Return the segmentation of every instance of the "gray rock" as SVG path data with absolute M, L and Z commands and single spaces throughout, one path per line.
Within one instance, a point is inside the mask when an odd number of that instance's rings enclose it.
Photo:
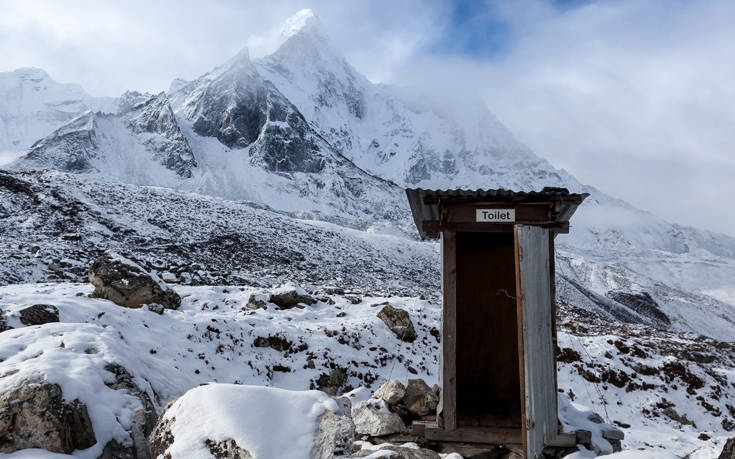
M 376 399 L 371 399 L 359 402 L 351 409 L 352 418 L 355 425 L 356 434 L 375 436 L 380 436 L 406 432 L 406 428 L 400 416 L 390 411 L 385 401 Z
M 406 342 L 413 342 L 416 338 L 416 334 L 414 326 L 407 311 L 387 304 L 381 310 L 378 314 L 378 316 L 398 338 Z
M 119 305 L 132 308 L 138 308 L 145 304 L 158 303 L 169 309 L 176 309 L 180 304 L 182 298 L 156 276 L 147 272 L 137 264 L 118 255 L 105 254 L 97 258 L 92 264 L 89 271 L 89 280 L 96 287 L 91 296 L 110 300 Z
M 176 418 L 172 417 L 167 419 L 165 415 L 166 413 L 177 399 L 175 399 L 168 403 L 159 417 L 153 430 L 148 436 L 148 441 L 150 453 L 153 457 L 166 457 L 166 450 L 173 444 L 175 439 L 172 433 L 172 426 L 176 423 Z
M 156 303 L 152 303 L 147 305 L 147 309 L 150 311 L 155 313 L 161 315 L 164 313 L 164 309 L 165 309 L 163 305 Z
M 369 456 L 377 451 L 390 451 L 394 453 L 389 457 L 392 459 L 439 459 L 441 456 L 434 451 L 421 447 L 412 448 L 405 446 L 399 446 L 391 444 L 386 444 L 384 445 L 377 445 L 377 450 L 371 449 L 370 450 L 366 449 L 355 452 L 351 457 L 365 457 Z
M 10 453 L 21 449 L 34 448 L 45 449 L 52 452 L 69 454 L 76 449 L 85 449 L 95 444 L 96 440 L 92 425 L 85 405 L 76 400 L 69 403 L 64 402 L 61 386 L 44 382 L 23 381 L 21 385 L 0 395 L 0 433 L 0 453 Z
M 34 325 L 40 325 L 48 323 L 59 322 L 59 311 L 54 305 L 36 304 L 20 310 L 20 321 L 25 325 L 31 326 Z
M 439 400 L 435 392 L 421 379 L 409 379 L 406 388 L 405 396 L 403 400 L 403 404 L 409 412 L 417 416 L 423 416 L 435 413 Z
M 301 303 L 303 304 L 310 305 L 316 303 L 316 299 L 309 295 L 304 293 L 301 288 L 294 284 L 286 287 L 279 291 L 270 294 L 269 301 L 277 305 L 282 309 L 290 309 Z
M 382 385 L 374 394 L 373 397 L 384 400 L 387 404 L 392 406 L 397 404 L 402 401 L 406 394 L 406 388 L 399 380 L 390 380 Z
M 340 397 L 336 399 L 339 409 L 337 412 L 327 411 L 319 417 L 316 436 L 311 456 L 314 459 L 329 459 L 341 456 L 346 456 L 350 453 L 355 434 L 355 426 L 351 418 L 351 401 L 346 397 Z

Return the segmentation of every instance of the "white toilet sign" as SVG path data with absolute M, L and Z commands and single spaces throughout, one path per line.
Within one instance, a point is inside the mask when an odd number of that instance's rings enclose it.
M 511 223 L 515 222 L 515 209 L 476 209 L 476 222 L 490 222 Z

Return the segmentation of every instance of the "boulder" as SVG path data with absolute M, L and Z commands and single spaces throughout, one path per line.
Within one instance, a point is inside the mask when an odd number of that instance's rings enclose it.
M 409 412 L 417 416 L 423 416 L 435 413 L 439 399 L 436 393 L 421 379 L 409 379 L 406 387 L 405 396 L 403 399 L 403 404 Z
M 59 322 L 59 311 L 54 305 L 36 304 L 19 311 L 21 324 L 22 323 L 29 326 L 36 325 L 40 325 L 48 323 Z
M 365 448 L 358 451 L 353 454 L 352 457 L 367 457 L 372 455 L 379 451 L 384 451 L 391 456 L 388 456 L 381 455 L 376 457 L 389 457 L 392 459 L 440 459 L 441 456 L 436 452 L 428 449 L 419 447 L 414 444 L 400 446 L 387 443 L 388 444 L 377 445 L 373 448 Z
M 134 413 L 130 433 L 132 445 L 128 446 L 121 445 L 114 440 L 107 444 L 105 449 L 110 451 L 109 456 L 102 455 L 101 459 L 116 458 L 147 459 L 151 458 L 147 438 L 153 430 L 157 421 L 156 410 L 148 394 L 137 386 L 133 381 L 132 375 L 123 367 L 116 363 L 108 363 L 104 369 L 114 375 L 114 380 L 105 384 L 115 390 L 123 390 L 134 396 L 140 400 L 142 408 Z
M 282 309 L 289 309 L 294 307 L 299 304 L 311 305 L 316 303 L 317 300 L 311 296 L 297 284 L 289 282 L 270 293 L 269 301 L 277 305 Z
M 355 432 L 355 426 L 351 418 L 351 401 L 346 397 L 339 397 L 335 399 L 340 409 L 336 412 L 326 411 L 318 418 L 317 432 L 311 457 L 314 459 L 330 459 L 336 457 L 348 456 L 351 451 L 352 444 L 354 440 Z
M 400 340 L 407 342 L 413 342 L 416 338 L 416 334 L 415 329 L 408 312 L 402 309 L 393 307 L 389 304 L 386 304 L 377 315 Z
M 210 439 L 205 440 L 205 444 L 214 458 L 219 459 L 254 459 L 253 455 L 248 451 L 238 445 L 234 439 L 230 439 L 217 442 Z
M 399 380 L 390 380 L 382 385 L 375 393 L 372 397 L 384 400 L 388 405 L 393 406 L 401 402 L 406 394 L 406 388 Z
M 374 399 L 371 399 L 359 402 L 351 409 L 352 418 L 355 425 L 356 433 L 361 435 L 380 436 L 406 432 L 406 428 L 400 416 L 390 411 L 384 400 Z
M 727 440 L 720 455 L 719 454 L 718 459 L 735 459 L 735 437 Z
M 89 271 L 89 280 L 96 287 L 91 296 L 94 297 L 107 299 L 121 306 L 132 308 L 138 308 L 145 304 L 157 303 L 168 309 L 175 309 L 181 304 L 181 298 L 164 282 L 154 274 L 145 271 L 142 267 L 130 260 L 116 254 L 107 253 L 94 260 Z
M 76 400 L 69 403 L 64 402 L 61 386 L 41 381 L 23 381 L 21 385 L 0 395 L 0 453 L 10 453 L 21 449 L 34 448 L 45 449 L 52 452 L 68 454 L 74 451 L 88 448 L 96 443 L 94 431 L 85 405 Z

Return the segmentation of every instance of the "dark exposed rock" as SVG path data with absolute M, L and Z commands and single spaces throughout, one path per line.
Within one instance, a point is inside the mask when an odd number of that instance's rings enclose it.
M 726 441 L 722 451 L 718 457 L 718 459 L 735 459 L 735 438 L 731 438 Z
M 606 295 L 611 299 L 623 305 L 644 316 L 652 319 L 665 327 L 671 326 L 671 322 L 667 315 L 661 310 L 658 304 L 647 292 L 635 293 L 620 291 L 609 291 Z
M 59 322 L 59 311 L 54 305 L 36 304 L 20 310 L 20 321 L 25 325 L 40 325 L 48 323 Z
M 312 304 L 316 303 L 316 299 L 304 292 L 301 288 L 296 285 L 287 285 L 270 294 L 269 301 L 277 305 L 282 309 L 288 309 L 300 304 L 312 305 Z
M 214 458 L 219 459 L 253 459 L 252 454 L 238 445 L 234 439 L 230 439 L 222 441 L 216 442 L 210 439 L 205 440 L 205 444 Z
M 27 448 L 39 448 L 58 453 L 70 453 L 77 449 L 86 449 L 96 443 L 94 431 L 85 405 L 76 400 L 69 403 L 64 402 L 61 388 L 57 385 L 44 382 L 24 381 L 21 385 L 0 395 L 0 439 L 0 452 L 8 453 Z
M 416 333 L 408 312 L 402 309 L 393 307 L 389 303 L 380 310 L 378 316 L 399 339 L 408 342 L 413 342 L 416 338 Z
M 343 386 L 347 379 L 347 373 L 345 369 L 340 367 L 336 367 L 327 374 L 325 373 L 321 374 L 317 380 L 315 388 L 328 394 L 334 396 Z
M 153 275 L 148 273 L 135 263 L 118 255 L 105 254 L 94 260 L 89 271 L 89 280 L 96 287 L 91 296 L 110 300 L 119 305 L 134 308 L 140 307 L 144 304 L 158 303 L 169 309 L 175 309 L 180 305 L 181 299 L 175 292 L 162 281 Z

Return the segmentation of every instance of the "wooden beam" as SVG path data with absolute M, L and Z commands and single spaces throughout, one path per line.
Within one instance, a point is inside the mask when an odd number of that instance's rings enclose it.
M 442 234 L 442 294 L 443 298 L 442 333 L 442 369 L 441 402 L 442 409 L 441 416 L 438 421 L 444 430 L 451 431 L 457 428 L 456 377 L 456 288 L 457 283 L 456 244 L 456 232 L 446 229 Z
M 459 442 L 490 444 L 520 444 L 522 441 L 522 433 L 520 429 L 502 429 L 461 427 L 452 431 L 426 426 L 424 431 L 426 439 L 436 441 Z
M 451 230 L 455 232 L 513 232 L 513 224 L 503 223 L 455 222 L 447 222 L 443 223 L 437 220 L 426 220 L 421 223 L 421 229 L 425 232 L 437 233 L 446 230 Z M 515 223 L 549 228 L 552 232 L 565 234 L 569 232 L 569 226 L 568 222 L 539 221 L 520 221 Z
M 521 259 L 522 255 L 519 244 L 517 225 L 514 229 L 514 246 L 515 268 L 516 290 L 516 312 L 517 316 L 519 364 L 520 384 L 520 396 L 522 433 L 521 438 L 521 442 L 523 446 L 523 451 L 527 452 L 527 430 L 525 376 L 525 353 L 523 325 L 523 313 L 522 296 L 523 294 L 521 282 Z

